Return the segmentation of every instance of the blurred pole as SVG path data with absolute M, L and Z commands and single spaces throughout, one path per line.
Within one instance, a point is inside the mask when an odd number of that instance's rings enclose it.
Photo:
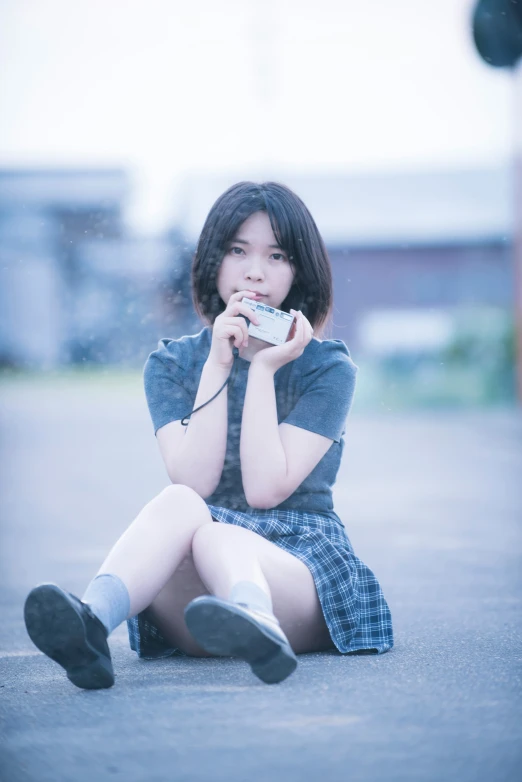
M 516 352 L 516 371 L 518 399 L 522 405 L 522 60 L 520 60 L 514 72 L 514 189 L 515 193 L 514 216 L 514 248 L 515 294 L 515 330 Z
M 513 130 L 514 144 L 513 155 L 514 201 L 513 217 L 514 221 L 513 240 L 515 352 L 515 370 L 518 402 L 522 405 L 522 0 L 477 0 L 472 12 L 472 34 L 476 48 L 482 59 L 492 67 L 513 69 Z

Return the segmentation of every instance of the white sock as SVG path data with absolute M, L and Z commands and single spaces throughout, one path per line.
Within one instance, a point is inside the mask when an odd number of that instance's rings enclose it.
M 272 602 L 270 595 L 253 582 L 247 581 L 242 581 L 235 584 L 232 588 L 228 599 L 233 602 L 245 604 L 252 608 L 256 608 L 269 613 L 273 613 Z
M 93 579 L 88 586 L 81 602 L 88 604 L 93 612 L 110 633 L 122 622 L 129 617 L 130 605 L 130 599 L 128 591 L 124 583 L 118 576 L 111 574 L 100 574 Z

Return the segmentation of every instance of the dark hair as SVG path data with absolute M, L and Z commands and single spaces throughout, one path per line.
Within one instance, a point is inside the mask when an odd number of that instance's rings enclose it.
M 275 182 L 258 183 L 243 181 L 232 186 L 218 198 L 212 207 L 204 224 L 197 246 L 192 265 L 192 292 L 194 307 L 201 318 L 211 324 L 226 307 L 217 290 L 217 279 L 218 271 L 227 249 L 227 243 L 233 239 L 242 223 L 255 212 L 262 211 L 267 213 L 277 242 L 286 253 L 295 272 L 294 282 L 281 308 L 288 312 L 290 308 L 301 310 L 311 323 L 316 336 L 320 336 L 328 323 L 332 309 L 333 292 L 331 266 L 325 246 L 314 220 L 302 200 L 286 186 Z

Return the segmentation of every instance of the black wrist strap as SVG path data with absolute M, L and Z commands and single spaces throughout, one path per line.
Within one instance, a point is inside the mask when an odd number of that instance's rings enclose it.
M 239 352 L 238 347 L 233 347 L 234 363 L 230 373 L 222 387 L 218 390 L 214 396 L 201 405 L 194 409 L 191 413 L 184 417 L 181 421 L 182 426 L 187 426 L 192 415 L 196 412 L 204 407 L 216 398 L 229 383 L 232 384 L 237 373 Z

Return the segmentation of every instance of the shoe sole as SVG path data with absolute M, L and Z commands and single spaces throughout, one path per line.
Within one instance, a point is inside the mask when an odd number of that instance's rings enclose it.
M 186 607 L 185 620 L 188 628 L 195 640 L 208 652 L 215 655 L 237 657 L 249 663 L 254 674 L 265 683 L 279 683 L 288 677 L 297 668 L 297 659 L 290 645 L 273 635 L 259 623 L 244 613 L 240 607 L 213 597 L 198 598 Z
M 90 645 L 86 637 L 86 631 L 83 621 L 60 588 L 54 585 L 43 585 L 33 589 L 27 597 L 24 608 L 24 615 L 27 632 L 37 648 L 64 668 L 69 680 L 78 687 L 85 689 L 98 689 L 111 687 L 114 683 L 114 675 L 110 659 L 106 659 Z

